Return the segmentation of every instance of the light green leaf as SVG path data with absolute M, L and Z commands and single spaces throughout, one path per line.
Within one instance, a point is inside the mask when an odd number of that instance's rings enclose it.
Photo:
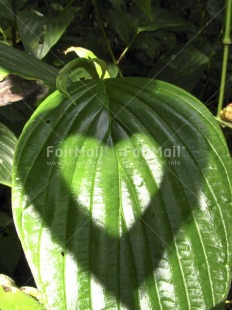
M 4 125 L 0 122 L 0 183 L 11 187 L 13 157 L 17 141 L 17 140 L 13 133 Z
M 79 79 L 83 79 L 82 71 L 75 70 L 79 68 L 84 69 L 84 70 L 87 74 L 84 75 L 84 78 L 88 77 L 88 76 L 93 79 L 98 79 L 99 77 L 95 67 L 93 61 L 85 59 L 86 58 L 79 58 L 73 60 L 66 65 L 66 66 L 61 69 L 57 77 L 56 84 L 58 90 L 62 93 L 67 96 L 69 96 L 68 89 L 68 87 L 71 81 L 76 81 Z
M 1 67 L 0 68 L 0 81 L 2 81 L 8 74 L 9 76 L 9 71 Z
M 26 79 L 39 80 L 43 81 L 50 86 L 54 88 L 56 81 L 56 77 L 58 73 L 58 70 L 51 66 L 15 48 L 7 46 L 7 45 L 0 43 L 0 66 L 9 71 L 11 74 L 18 75 Z
M 56 91 L 41 104 L 25 127 L 18 144 L 14 162 L 13 177 L 13 210 L 16 227 L 33 274 L 48 309 L 145 309 L 212 309 L 223 300 L 230 284 L 231 248 L 232 239 L 231 226 L 232 215 L 231 200 L 231 161 L 223 135 L 214 117 L 198 100 L 179 88 L 163 82 L 141 78 L 120 78 L 114 79 L 79 81 L 69 89 L 70 99 Z
M 192 31 L 195 29 L 193 25 L 189 22 L 183 18 L 172 12 L 171 11 L 157 8 L 154 8 L 152 14 L 152 22 L 148 24 L 144 25 L 140 25 L 138 28 L 138 33 L 146 31 L 155 31 L 163 29 L 169 29 L 175 31 L 179 29 L 179 30 L 183 30 L 183 26 L 185 31 Z
M 30 296 L 30 295 L 26 294 L 15 287 L 13 286 L 10 287 L 3 285 L 2 286 L 0 282 L 0 309 L 3 310 L 21 310 L 19 309 L 28 310 L 45 310 L 45 309 L 37 300 Z
M 37 58 L 41 59 L 44 58 L 51 48 L 53 46 L 56 44 L 74 17 L 75 15 L 72 8 L 66 12 L 55 17 L 48 17 L 44 16 L 40 13 L 36 12 L 28 12 L 24 11 L 19 13 L 17 17 L 17 22 L 21 38 L 24 46 L 28 53 L 33 55 Z
M 65 53 L 65 55 L 71 52 L 75 52 L 78 57 L 83 58 L 90 59 L 97 58 L 97 56 L 91 51 L 87 49 L 80 47 L 79 47 L 72 46 L 67 49 L 66 49 L 64 53 Z
M 134 3 L 149 17 L 151 16 L 151 0 L 133 0 Z
M 107 70 L 107 66 L 105 62 L 97 57 L 93 52 L 87 49 L 80 47 L 76 47 L 72 46 L 65 50 L 65 54 L 66 54 L 73 51 L 74 52 L 81 58 L 85 58 L 89 60 L 91 60 L 92 59 L 95 63 L 96 69 L 99 76 L 99 77 L 104 78 L 109 78 L 110 76 Z
M 107 71 L 110 77 L 112 78 L 116 78 L 118 75 L 118 69 L 117 65 L 116 65 L 112 63 L 107 63 Z

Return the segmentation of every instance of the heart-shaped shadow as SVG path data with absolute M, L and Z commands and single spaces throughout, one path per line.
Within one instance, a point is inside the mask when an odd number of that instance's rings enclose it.
M 114 119 L 110 120 L 108 110 L 102 108 L 102 102 L 95 99 L 95 104 L 91 105 L 86 101 L 71 107 L 71 111 L 63 105 L 45 113 L 42 118 L 31 124 L 31 132 L 25 133 L 23 150 L 18 156 L 18 162 L 24 162 L 17 169 L 18 185 L 14 189 L 14 214 L 20 237 L 35 278 L 51 309 L 83 309 L 161 309 L 165 307 L 176 309 L 181 305 L 181 309 L 212 307 L 228 286 L 230 273 L 226 270 L 229 258 L 225 251 L 228 247 L 224 220 L 228 203 L 229 183 L 224 165 L 227 158 L 226 146 L 213 151 L 212 145 L 220 136 L 217 127 L 208 137 L 204 117 L 197 111 L 185 109 L 184 115 L 179 114 L 169 105 L 163 105 L 154 113 L 140 101 L 139 108 L 135 98 L 122 112 L 120 104 L 111 108 Z M 180 98 L 173 98 L 173 105 L 180 104 Z M 216 170 L 220 170 L 220 178 L 215 177 Z M 225 193 L 221 199 L 218 195 L 219 191 Z M 45 128 L 44 122 L 49 123 L 50 129 Z M 164 118 L 171 120 L 169 124 Z

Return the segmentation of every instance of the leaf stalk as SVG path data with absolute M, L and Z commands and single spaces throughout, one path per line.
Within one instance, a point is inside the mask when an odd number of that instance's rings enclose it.
M 218 119 L 220 117 L 220 113 L 222 109 L 224 100 L 225 89 L 227 70 L 228 62 L 229 50 L 231 43 L 231 16 L 232 4 L 232 0 L 226 0 L 226 14 L 225 29 L 223 41 L 224 47 L 224 51 L 222 69 L 219 98 L 217 111 L 217 115 Z

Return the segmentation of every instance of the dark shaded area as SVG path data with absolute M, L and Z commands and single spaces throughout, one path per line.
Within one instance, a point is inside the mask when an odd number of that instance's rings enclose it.
M 18 76 L 9 75 L 0 82 L 0 122 L 4 123 L 7 127 L 11 129 L 17 137 L 20 135 L 25 124 L 29 119 L 35 110 L 36 109 L 35 104 L 37 102 L 45 96 L 49 89 L 39 81 L 32 81 L 26 80 Z
M 220 303 L 215 307 L 210 310 L 221 310 L 228 309 L 225 307 L 225 303 L 223 302 Z
M 16 232 L 14 225 L 12 216 L 11 201 L 11 192 L 10 188 L 6 186 L 0 185 L 0 222 L 2 223 L 2 227 L 0 224 L 0 274 L 5 274 L 11 277 L 15 281 L 17 286 L 36 286 L 21 246 L 21 244 Z M 7 215 L 6 222 L 3 221 L 3 214 Z

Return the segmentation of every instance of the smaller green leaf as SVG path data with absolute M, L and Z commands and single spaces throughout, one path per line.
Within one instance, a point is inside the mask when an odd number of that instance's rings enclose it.
M 100 72 L 100 78 L 103 79 L 105 77 L 106 73 L 107 73 L 107 76 L 108 78 L 109 76 L 109 74 L 107 72 L 107 65 L 106 64 L 102 59 L 96 58 L 94 58 L 92 59 L 96 66 L 97 71 L 98 75 Z M 100 66 L 100 71 L 99 69 Z
M 44 58 L 51 48 L 53 46 L 56 44 L 74 17 L 73 7 L 72 10 L 69 10 L 64 13 L 59 15 L 55 17 L 47 17 L 38 12 L 20 12 L 18 15 L 17 22 L 21 38 L 24 46 L 28 53 L 30 53 L 39 59 Z
M 138 33 L 146 31 L 155 31 L 163 29 L 169 29 L 175 31 L 173 30 L 181 29 L 182 29 L 182 31 L 184 26 L 184 30 L 193 31 L 194 30 L 194 26 L 183 18 L 167 10 L 157 8 L 156 7 L 152 13 L 152 21 L 151 23 L 146 25 L 142 25 L 138 27 Z
M 94 79 L 98 79 L 99 77 L 94 64 L 92 60 L 88 60 L 84 58 L 78 58 L 70 62 L 65 66 L 61 69 L 57 77 L 56 82 L 57 89 L 66 96 L 70 96 L 67 89 L 70 83 L 70 80 L 75 81 L 83 79 L 83 76 L 78 76 L 79 71 L 78 73 L 76 70 L 77 68 L 81 68 L 85 70 L 89 75 L 90 77 Z
M 116 78 L 118 75 L 118 68 L 115 64 L 111 63 L 107 63 L 107 71 L 111 79 L 112 78 Z
M 87 49 L 80 47 L 76 47 L 72 46 L 67 49 L 66 49 L 64 53 L 65 53 L 65 55 L 71 52 L 75 52 L 76 53 L 78 57 L 83 58 L 90 59 L 97 58 L 97 56 L 91 51 Z
M 133 0 L 134 3 L 149 17 L 151 17 L 151 0 Z
M 56 77 L 58 73 L 58 70 L 51 66 L 39 60 L 38 60 L 24 52 L 12 47 L 10 47 L 4 44 L 0 43 L 0 66 L 5 69 L 8 70 L 11 74 L 18 75 L 26 79 L 36 80 L 40 80 L 44 81 L 48 85 L 54 87 L 55 85 Z
M 108 72 L 107 71 L 107 66 L 105 62 L 101 59 L 97 58 L 97 56 L 91 51 L 87 49 L 80 47 L 76 47 L 72 46 L 65 50 L 65 54 L 66 54 L 73 51 L 81 58 L 85 58 L 90 60 L 92 59 L 95 63 L 97 72 L 100 78 L 109 78 L 110 76 Z
M 9 76 L 9 71 L 5 69 L 0 67 L 0 81 L 2 81 L 8 74 Z
M 9 186 L 11 186 L 12 173 L 12 168 L 14 152 L 16 147 L 17 140 L 13 133 L 4 125 L 0 122 L 0 183 Z

